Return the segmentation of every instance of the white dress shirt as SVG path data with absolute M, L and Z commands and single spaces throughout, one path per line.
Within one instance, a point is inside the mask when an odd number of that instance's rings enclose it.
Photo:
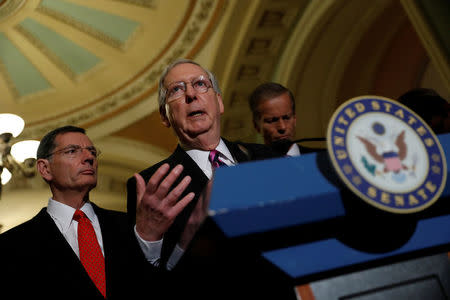
M 299 147 L 296 143 L 293 143 L 286 154 L 286 156 L 299 156 L 301 155 Z
M 72 207 L 57 201 L 50 198 L 48 202 L 47 211 L 54 221 L 56 225 L 75 253 L 79 258 L 79 251 L 77 231 L 78 227 L 78 221 L 73 220 L 73 216 L 76 210 Z M 96 236 L 101 249 L 104 256 L 102 236 L 99 222 L 97 217 L 92 206 L 88 201 L 79 209 L 84 212 L 91 222 L 95 231 Z
M 195 149 L 190 149 L 185 151 L 196 163 L 209 179 L 211 179 L 213 174 L 213 168 L 211 163 L 209 160 L 209 155 L 210 151 L 201 150 Z M 222 139 L 221 139 L 218 145 L 215 150 L 219 151 L 220 155 L 219 156 L 220 160 L 229 166 L 236 164 L 234 159 L 226 145 Z
M 163 239 L 153 242 L 142 239 L 137 232 L 135 227 L 135 234 L 142 250 L 148 261 L 154 265 L 158 265 L 160 258 Z M 186 153 L 190 156 L 210 180 L 213 174 L 213 168 L 211 163 L 209 160 L 209 155 L 210 151 L 207 151 L 195 149 L 185 149 Z M 223 140 L 221 139 L 216 149 L 220 154 L 219 158 L 227 165 L 235 165 L 236 162 Z M 185 251 L 177 244 L 167 263 L 167 269 L 170 270 L 176 265 Z

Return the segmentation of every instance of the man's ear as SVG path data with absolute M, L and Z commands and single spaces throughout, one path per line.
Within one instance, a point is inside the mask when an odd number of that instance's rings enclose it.
M 217 102 L 218 100 L 220 114 L 223 114 L 224 112 L 224 107 L 221 94 L 217 93 Z
M 159 109 L 161 120 L 164 126 L 168 128 L 171 126 L 171 125 L 167 117 L 165 106 L 161 106 Z
M 46 159 L 38 159 L 36 163 L 36 165 L 37 169 L 41 176 L 45 181 L 49 181 L 53 178 L 52 174 L 49 161 Z

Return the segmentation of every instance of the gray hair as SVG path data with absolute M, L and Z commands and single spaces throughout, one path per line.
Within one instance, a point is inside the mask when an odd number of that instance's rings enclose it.
M 184 64 L 187 63 L 192 64 L 198 66 L 204 70 L 207 74 L 211 82 L 213 89 L 216 93 L 221 94 L 221 91 L 217 80 L 212 72 L 206 69 L 196 62 L 188 59 L 181 58 L 176 60 L 167 66 L 162 73 L 162 74 L 159 81 L 158 98 L 158 102 L 160 110 L 166 103 L 166 94 L 167 90 L 164 86 L 164 82 L 167 75 L 174 67 L 180 64 Z

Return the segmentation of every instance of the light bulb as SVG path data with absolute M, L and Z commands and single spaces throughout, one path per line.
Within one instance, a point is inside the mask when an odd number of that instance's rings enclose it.
M 25 140 L 15 143 L 11 148 L 11 155 L 19 162 L 23 162 L 25 159 L 30 158 L 36 158 L 36 153 L 40 142 L 36 140 Z
M 25 123 L 23 119 L 20 117 L 16 115 L 8 113 L 2 113 L 4 114 L 0 114 L 0 134 L 7 133 L 11 133 L 13 137 L 17 137 L 22 131 L 24 128 Z
M 3 170 L 1 174 L 1 181 L 2 185 L 3 185 L 7 184 L 10 180 L 12 176 L 12 175 L 8 169 L 7 168 L 3 168 Z

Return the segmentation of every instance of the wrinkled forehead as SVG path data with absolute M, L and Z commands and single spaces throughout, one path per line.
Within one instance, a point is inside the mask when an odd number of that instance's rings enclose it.
M 174 82 L 185 81 L 185 82 L 190 81 L 202 75 L 209 78 L 205 70 L 199 66 L 189 63 L 183 63 L 177 65 L 170 70 L 167 74 L 164 80 L 164 86 L 167 86 Z
M 296 114 L 293 110 L 292 104 L 289 98 L 287 97 L 282 96 L 278 96 L 270 99 L 265 99 L 261 101 L 257 107 L 258 110 L 261 116 L 278 116 L 290 114 Z
M 85 147 L 88 146 L 92 146 L 93 144 L 92 142 L 87 135 L 84 134 L 79 132 L 66 132 L 68 133 L 63 133 L 59 134 L 55 137 L 54 144 L 55 147 L 64 147 L 70 145 L 77 145 Z

